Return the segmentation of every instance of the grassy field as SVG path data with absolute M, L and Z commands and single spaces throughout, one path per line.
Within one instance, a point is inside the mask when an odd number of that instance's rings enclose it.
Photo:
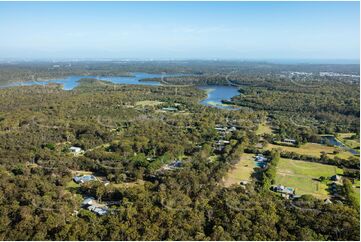
M 133 182 L 127 182 L 116 184 L 112 183 L 111 186 L 117 188 L 128 188 L 138 186 L 144 186 L 144 183 L 146 183 L 142 180 L 138 179 L 137 181 Z
M 356 197 L 359 204 L 360 204 L 360 188 L 354 188 L 356 192 L 357 196 Z
M 309 143 L 305 144 L 300 146 L 302 147 L 291 147 L 279 145 L 269 144 L 264 148 L 268 150 L 275 149 L 281 149 L 282 151 L 291 152 L 297 153 L 303 155 L 308 155 L 318 157 L 320 157 L 322 152 L 326 152 L 328 156 L 332 158 L 334 157 L 338 157 L 343 159 L 347 159 L 351 156 L 353 156 L 350 152 L 341 150 L 339 153 L 335 155 L 332 153 L 336 150 L 340 150 L 334 147 L 319 144 L 313 143 Z
M 71 181 L 66 184 L 66 188 L 76 188 L 80 187 L 80 184 L 75 183 L 73 180 Z
M 263 123 L 261 123 L 258 128 L 256 132 L 257 135 L 268 134 L 272 134 L 272 130 L 270 126 L 265 122 Z
M 357 195 L 357 199 L 360 205 L 360 180 L 356 180 L 354 186 L 353 184 L 353 188 L 354 188 Z
M 90 171 L 80 170 L 70 170 L 70 172 L 74 175 L 78 176 L 89 175 L 94 175 L 94 173 Z
M 360 144 L 360 140 L 358 139 L 351 139 L 351 136 L 355 134 L 356 133 L 338 133 L 336 136 L 342 143 L 351 148 L 359 150 Z
M 221 103 L 220 103 L 213 101 L 208 101 L 207 103 L 208 105 L 217 106 L 227 107 L 228 106 L 232 106 L 232 105 Z
M 242 181 L 249 181 L 251 180 L 251 176 L 254 171 L 254 169 L 256 165 L 254 161 L 254 154 L 242 154 L 238 163 L 232 167 L 223 180 L 223 184 L 226 188 L 234 184 L 239 184 L 241 180 Z
M 140 101 L 136 102 L 136 104 L 134 105 L 139 106 L 156 106 L 162 104 L 163 104 L 163 102 L 157 101 L 146 100 L 144 101 Z
M 297 195 L 310 194 L 316 197 L 323 199 L 328 197 L 327 186 L 327 182 L 320 182 L 314 179 L 318 179 L 320 176 L 329 177 L 336 174 L 342 174 L 342 170 L 334 166 L 315 163 L 282 158 L 277 166 L 276 185 L 282 185 L 295 188 Z

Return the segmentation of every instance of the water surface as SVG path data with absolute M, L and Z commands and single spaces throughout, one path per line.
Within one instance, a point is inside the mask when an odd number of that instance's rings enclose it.
M 228 101 L 233 97 L 239 95 L 239 92 L 237 87 L 231 86 L 225 86 L 210 85 L 206 86 L 198 86 L 199 89 L 206 90 L 208 95 L 207 98 L 201 101 L 201 104 L 208 106 L 212 106 L 223 109 L 235 110 L 240 109 L 233 106 L 222 103 L 222 100 L 226 100 Z
M 16 82 L 5 85 L 0 87 L 22 86 L 41 85 L 46 85 L 52 83 L 62 84 L 64 90 L 71 90 L 78 86 L 79 84 L 78 80 L 85 78 L 92 78 L 100 80 L 109 81 L 116 84 L 122 84 L 145 85 L 160 85 L 160 83 L 155 81 L 151 81 L 143 82 L 139 81 L 142 79 L 149 78 L 157 78 L 173 76 L 178 76 L 180 75 L 164 74 L 156 74 L 142 73 L 136 72 L 138 73 L 133 73 L 132 72 L 133 76 L 83 76 L 76 75 L 70 76 L 64 78 L 48 80 L 44 81 L 36 81 Z
M 16 82 L 1 86 L 0 87 L 1 88 L 16 86 L 46 85 L 53 83 L 61 84 L 64 90 L 71 90 L 79 85 L 79 80 L 83 78 L 92 78 L 111 82 L 117 84 L 145 85 L 157 86 L 162 84 L 156 81 L 151 81 L 141 82 L 140 79 L 152 78 L 156 78 L 176 76 L 180 76 L 185 74 L 152 74 L 146 73 L 136 72 L 131 76 L 87 76 L 75 75 L 62 78 L 43 81 L 36 81 Z M 230 105 L 222 104 L 222 100 L 230 100 L 234 96 L 239 95 L 238 88 L 231 86 L 225 86 L 209 85 L 207 86 L 197 86 L 199 89 L 207 91 L 207 98 L 201 101 L 200 103 L 206 106 L 211 106 L 223 109 L 235 110 L 240 109 Z

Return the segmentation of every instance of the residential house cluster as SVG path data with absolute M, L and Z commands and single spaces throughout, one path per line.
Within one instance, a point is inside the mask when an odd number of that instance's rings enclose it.
M 343 203 L 341 202 L 345 200 L 345 198 L 343 194 L 343 190 L 342 177 L 338 175 L 334 175 L 328 178 L 332 181 L 329 185 L 329 189 L 330 193 L 331 194 L 333 199 L 339 203 Z
M 105 215 L 109 212 L 109 208 L 105 205 L 104 204 L 100 204 L 92 197 L 88 197 L 87 199 L 86 197 L 82 203 L 82 207 L 89 210 L 90 211 L 100 216 Z
M 281 194 L 282 197 L 289 198 L 294 198 L 295 194 L 295 192 L 294 188 L 290 187 L 286 187 L 282 185 L 276 185 L 278 186 L 273 186 L 272 185 L 271 190 L 277 193 Z
M 217 151 L 222 151 L 225 147 L 226 145 L 230 144 L 230 141 L 224 140 L 220 140 L 216 141 L 216 142 L 214 146 L 214 149 Z
M 226 145 L 230 143 L 230 141 L 226 140 L 225 139 L 227 134 L 228 134 L 238 130 L 237 129 L 235 126 L 230 125 L 226 125 L 216 124 L 215 130 L 216 130 L 219 135 L 220 135 L 221 139 L 215 142 L 214 147 L 215 150 L 218 151 L 222 151 L 225 147 Z
M 226 125 L 216 124 L 215 131 L 216 129 L 217 133 L 221 135 L 221 137 L 224 137 L 225 135 L 230 133 L 233 132 L 237 131 L 237 127 L 232 125 Z

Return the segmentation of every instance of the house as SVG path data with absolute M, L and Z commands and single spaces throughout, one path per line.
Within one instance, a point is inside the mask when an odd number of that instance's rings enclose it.
M 178 168 L 180 168 L 182 165 L 182 161 L 178 160 L 176 160 L 174 161 L 169 164 L 165 165 L 162 169 L 167 170 L 172 170 Z
M 84 199 L 82 203 L 82 207 L 87 209 L 92 212 L 93 212 L 98 215 L 104 215 L 108 213 L 108 207 L 102 204 L 98 204 L 96 200 L 92 197 L 87 197 L 89 198 Z
M 178 168 L 182 166 L 182 161 L 178 160 L 176 160 L 174 161 L 168 165 L 168 168 L 171 169 Z
M 266 162 L 269 160 L 262 155 L 263 154 L 260 154 L 256 155 L 256 159 L 255 157 L 256 162 Z
M 87 208 L 90 212 L 91 211 L 100 216 L 105 215 L 108 213 L 108 207 L 104 206 L 105 207 L 101 207 L 94 205 L 92 205 Z
M 327 199 L 324 200 L 324 204 L 332 204 L 332 201 L 331 200 L 327 198 Z
M 237 131 L 237 128 L 233 126 L 228 129 L 231 133 L 232 132 Z
M 292 144 L 296 144 L 296 140 L 294 139 L 283 139 L 283 142 Z
M 230 141 L 224 140 L 223 140 L 218 140 L 215 144 L 215 145 L 214 149 L 217 151 L 221 151 L 220 152 L 226 147 L 224 146 L 230 143 Z
M 286 187 L 282 185 L 277 185 L 279 186 L 275 186 L 271 189 L 274 191 L 279 193 L 284 194 L 292 195 L 294 193 L 294 189 L 290 187 Z
M 97 180 L 95 176 L 91 175 L 84 175 L 82 176 L 77 176 L 73 177 L 74 182 L 83 184 L 83 183 L 91 181 L 95 181 Z
M 216 145 L 223 145 L 231 143 L 229 142 L 231 141 L 224 140 L 220 140 L 216 142 Z
M 296 199 L 301 198 L 301 195 L 291 194 L 293 195 L 290 195 L 291 200 L 292 199 Z
M 335 181 L 340 181 L 341 179 L 341 177 L 337 175 L 334 175 L 330 177 L 330 180 Z
M 174 167 L 181 167 L 182 165 L 182 161 L 178 160 L 177 160 L 173 162 L 172 165 Z
M 70 152 L 76 154 L 78 154 L 82 152 L 82 149 L 79 147 L 77 147 L 73 146 L 69 148 Z
M 83 208 L 85 205 L 85 207 L 88 206 L 92 205 L 95 201 L 95 198 L 91 197 L 88 197 L 84 199 L 82 203 Z

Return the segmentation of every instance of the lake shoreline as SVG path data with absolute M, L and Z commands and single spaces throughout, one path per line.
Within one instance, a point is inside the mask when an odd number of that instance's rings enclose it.
M 37 81 L 13 82 L 12 83 L 0 86 L 0 88 L 4 88 L 24 86 L 57 84 L 61 85 L 62 89 L 67 91 L 72 90 L 85 81 L 82 79 L 94 79 L 115 84 L 130 85 L 164 86 L 170 86 L 166 83 L 163 83 L 161 78 L 169 76 L 179 76 L 176 74 L 170 74 L 166 75 L 162 74 L 154 74 L 138 72 L 135 72 L 125 76 L 108 76 L 101 75 L 91 76 L 71 75 L 63 78 L 45 79 L 37 79 Z M 227 103 L 231 98 L 239 94 L 238 87 L 222 85 L 200 85 L 198 86 L 194 85 L 194 87 L 205 92 L 207 96 L 198 103 L 207 106 L 230 110 L 237 110 L 241 108 Z M 178 74 L 183 75 L 185 74 Z

